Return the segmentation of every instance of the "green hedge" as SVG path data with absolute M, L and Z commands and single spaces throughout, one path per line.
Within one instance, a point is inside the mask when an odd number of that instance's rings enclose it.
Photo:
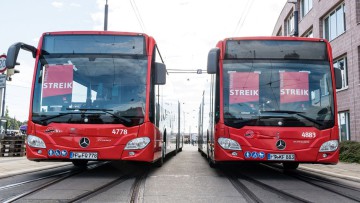
M 339 156 L 340 161 L 344 162 L 355 163 L 360 163 L 360 142 L 348 141 L 342 141 L 344 142 L 340 142 L 340 158 Z

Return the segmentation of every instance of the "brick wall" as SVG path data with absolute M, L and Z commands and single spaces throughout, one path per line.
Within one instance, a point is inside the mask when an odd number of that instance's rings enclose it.
M 350 129 L 351 139 L 354 140 L 360 141 L 360 78 L 359 76 L 360 68 L 360 0 L 313 0 L 313 7 L 303 18 L 301 12 L 299 14 L 299 36 L 302 36 L 312 28 L 313 33 L 313 37 L 323 38 L 323 19 L 333 10 L 343 3 L 345 3 L 345 11 L 346 31 L 341 35 L 334 39 L 330 42 L 333 50 L 333 57 L 336 59 L 342 56 L 346 55 L 347 59 L 348 75 L 348 88 L 344 90 L 337 92 L 338 108 L 339 111 L 349 111 L 350 115 Z M 273 35 L 276 35 L 281 28 L 283 33 L 287 33 L 284 30 L 285 26 L 284 23 L 287 17 L 294 8 L 294 4 L 286 3 L 274 27 Z M 298 5 L 300 5 L 300 1 L 298 1 Z M 301 11 L 301 7 L 297 9 Z

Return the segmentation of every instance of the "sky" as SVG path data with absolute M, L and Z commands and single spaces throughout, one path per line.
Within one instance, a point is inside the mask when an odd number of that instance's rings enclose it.
M 218 41 L 228 37 L 255 36 L 270 36 L 280 13 L 287 0 L 150 0 L 108 0 L 109 9 L 108 24 L 108 31 L 120 31 L 145 33 L 155 38 L 163 58 L 168 69 L 195 70 L 199 69 L 206 70 L 207 56 L 210 49 L 215 47 Z M 0 38 L 0 55 L 7 52 L 9 46 L 17 42 L 23 42 L 37 47 L 38 41 L 42 33 L 53 31 L 104 30 L 104 8 L 106 0 L 38 0 L 34 1 L 22 0 L 1 1 L 2 27 Z M 28 116 L 30 100 L 31 83 L 34 69 L 34 60 L 29 52 L 21 50 L 18 59 L 20 65 L 15 68 L 21 71 L 12 77 L 12 81 L 7 82 L 5 101 L 11 116 L 21 121 L 28 120 Z M 208 76 L 204 71 L 203 74 L 189 73 L 172 73 L 174 90 L 179 97 L 185 117 L 184 131 L 196 132 L 198 107 L 201 100 L 201 94 Z

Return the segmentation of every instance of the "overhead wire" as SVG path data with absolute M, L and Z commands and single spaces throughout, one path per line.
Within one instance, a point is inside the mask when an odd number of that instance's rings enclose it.
M 139 11 L 137 6 L 135 2 L 135 0 L 130 0 L 130 3 L 137 19 L 140 26 L 142 30 L 142 32 L 144 32 L 145 34 L 146 30 L 145 25 L 142 19 Z
M 234 31 L 233 35 L 236 35 L 236 33 L 241 32 L 241 28 L 243 27 L 244 23 L 245 22 L 250 10 L 251 10 L 252 6 L 254 1 L 252 0 L 248 0 L 245 5 L 243 11 L 240 13 L 242 13 L 239 19 L 239 21 L 238 21 Z

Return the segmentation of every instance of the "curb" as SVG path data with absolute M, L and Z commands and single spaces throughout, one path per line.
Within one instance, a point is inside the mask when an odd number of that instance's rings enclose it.
M 344 175 L 333 172 L 320 170 L 321 169 L 316 169 L 309 167 L 303 166 L 299 166 L 299 170 L 300 169 L 321 174 L 334 177 L 343 179 L 352 181 L 357 182 L 359 182 L 360 184 L 360 179 L 359 177 Z

